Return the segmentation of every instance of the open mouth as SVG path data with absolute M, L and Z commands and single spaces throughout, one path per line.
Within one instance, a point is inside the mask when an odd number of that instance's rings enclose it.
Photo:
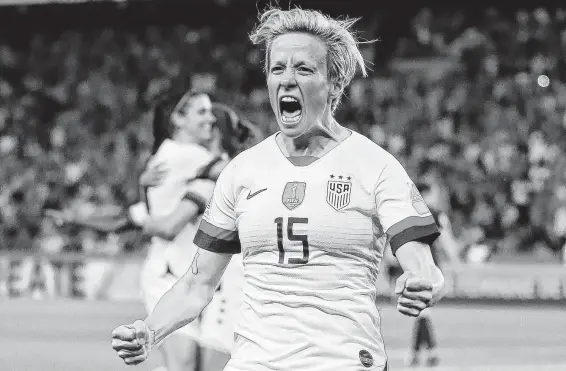
M 282 121 L 285 123 L 291 123 L 289 124 L 297 123 L 301 119 L 302 115 L 302 107 L 300 102 L 296 98 L 289 96 L 282 96 L 280 99 L 280 109 Z

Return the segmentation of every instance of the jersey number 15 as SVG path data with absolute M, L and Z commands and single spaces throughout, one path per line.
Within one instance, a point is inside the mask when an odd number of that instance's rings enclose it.
M 307 224 L 308 222 L 308 218 L 289 217 L 287 220 L 287 239 L 290 241 L 301 241 L 303 248 L 303 258 L 288 258 L 288 264 L 307 264 L 309 257 L 309 250 L 308 235 L 298 235 L 293 233 L 293 225 L 298 223 Z M 279 253 L 279 264 L 284 264 L 285 260 L 285 252 L 283 242 L 284 238 L 283 234 L 284 226 L 284 217 L 277 217 L 274 221 L 277 225 L 277 242 Z

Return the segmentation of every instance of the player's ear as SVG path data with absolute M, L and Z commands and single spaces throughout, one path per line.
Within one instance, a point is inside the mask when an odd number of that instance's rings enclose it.
M 330 85 L 329 96 L 329 101 L 333 101 L 339 97 L 342 93 L 343 89 L 343 85 L 341 82 L 337 81 L 332 81 Z
M 182 117 L 181 114 L 178 112 L 172 112 L 170 116 L 170 122 L 172 126 L 172 127 L 177 128 L 182 125 L 181 124 Z

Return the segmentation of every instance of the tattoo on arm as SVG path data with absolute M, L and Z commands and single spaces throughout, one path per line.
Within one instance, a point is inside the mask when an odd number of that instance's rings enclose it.
M 200 255 L 198 251 L 197 251 L 195 256 L 191 265 L 191 270 L 193 274 L 194 275 L 198 274 L 198 259 L 199 255 Z

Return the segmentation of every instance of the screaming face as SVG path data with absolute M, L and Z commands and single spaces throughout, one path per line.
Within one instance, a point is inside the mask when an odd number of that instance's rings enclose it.
M 296 98 L 290 95 L 283 95 L 280 100 L 280 104 L 279 105 L 281 113 L 281 118 L 284 123 L 292 124 L 296 123 L 301 119 L 302 113 L 302 107 L 300 101 Z
M 272 109 L 276 115 L 281 132 L 288 137 L 295 138 L 303 135 L 322 123 L 324 118 L 331 110 L 330 97 L 332 86 L 328 78 L 326 45 L 318 38 L 309 34 L 301 33 L 289 33 L 277 37 L 273 42 L 270 49 L 267 82 Z

